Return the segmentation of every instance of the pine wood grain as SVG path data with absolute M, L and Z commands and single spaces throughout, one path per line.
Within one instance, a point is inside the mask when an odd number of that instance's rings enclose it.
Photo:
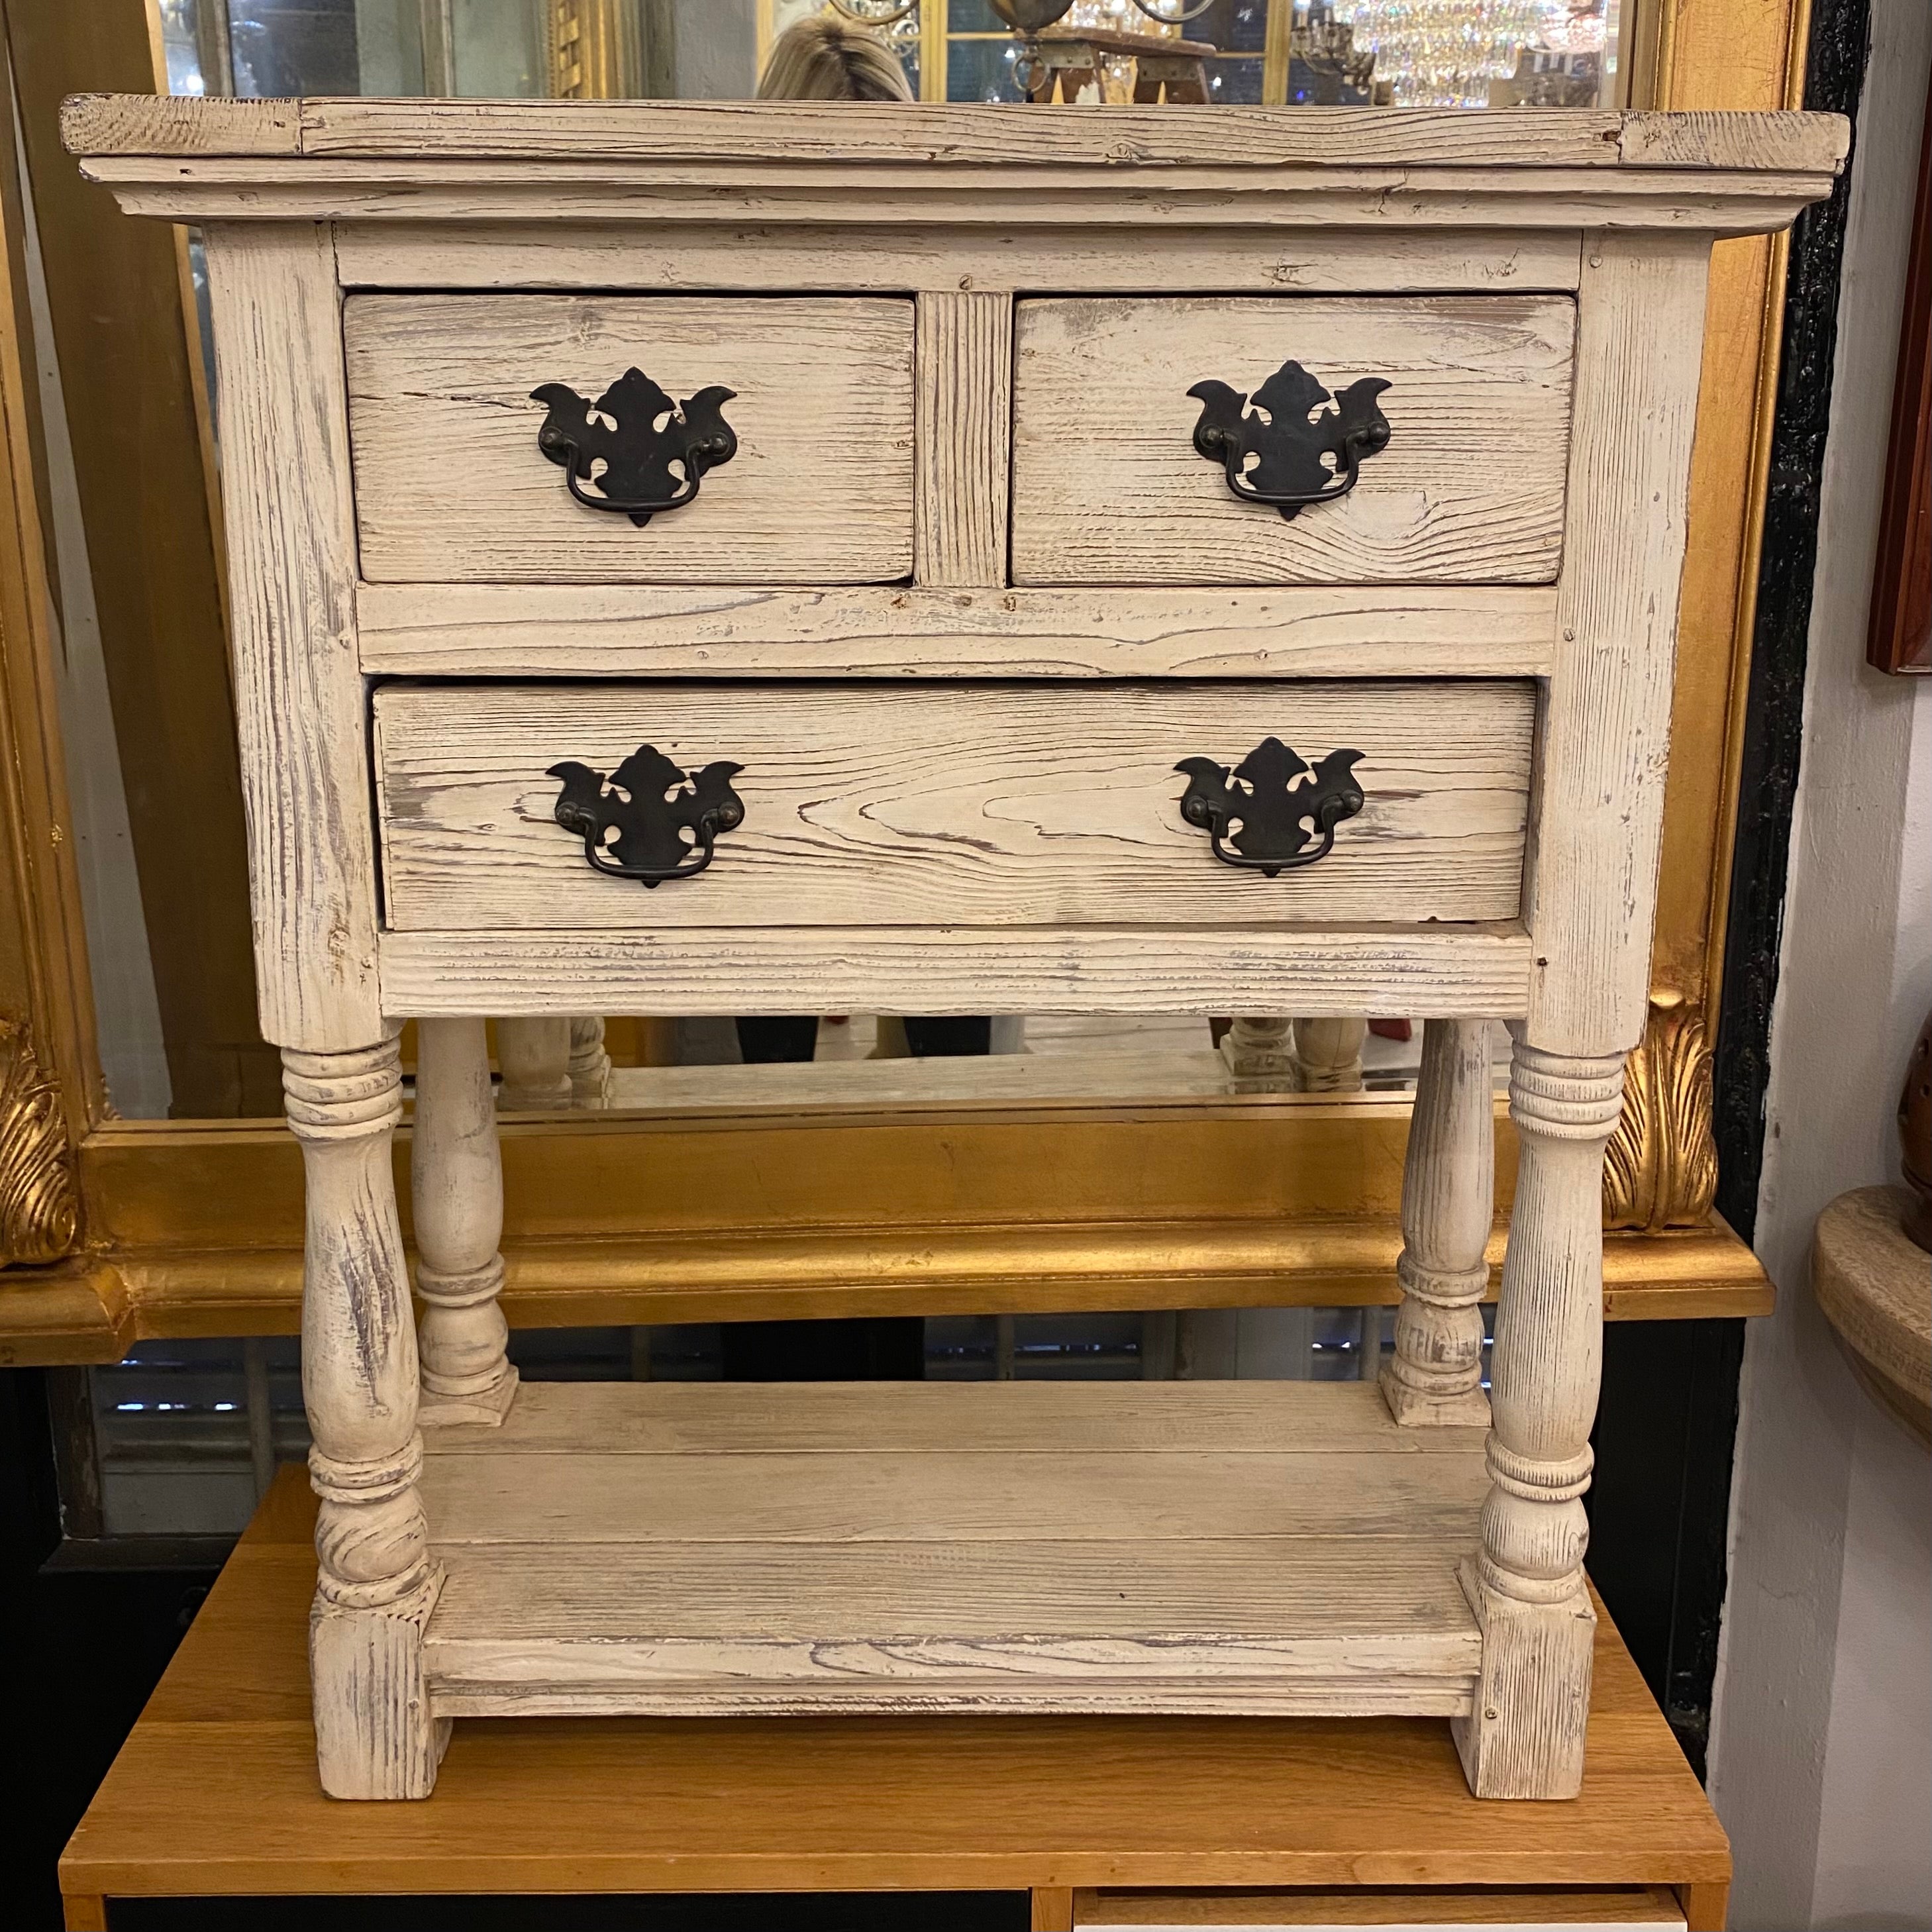
M 74 154 L 290 153 L 489 154 L 530 158 L 629 152 L 668 156 L 756 157 L 778 149 L 812 159 L 1039 162 L 1118 168 L 1125 164 L 1349 166 L 1390 159 L 1419 165 L 1617 166 L 1666 158 L 1672 166 L 1833 168 L 1844 155 L 1846 137 L 1840 117 L 1774 112 L 1677 116 L 1684 130 L 1663 140 L 1656 115 L 1577 110 L 1540 112 L 1532 128 L 1508 116 L 1485 122 L 1456 111 L 1411 111 L 1392 129 L 1370 109 L 1244 109 L 1237 121 L 1223 109 L 1109 107 L 1051 122 L 1025 107 L 867 105 L 760 103 L 420 101 L 321 98 L 260 104 L 275 116 L 206 115 L 189 122 L 152 97 L 76 94 L 65 105 L 62 134 Z
M 913 304 L 879 298 L 732 300 L 728 298 L 354 295 L 346 302 L 344 323 L 363 575 L 373 580 L 846 582 L 900 578 L 912 569 L 914 509 Z M 711 384 L 736 392 L 724 411 L 740 440 L 736 456 L 707 476 L 696 499 L 637 528 L 627 517 L 584 508 L 568 496 L 563 472 L 537 448 L 544 409 L 529 398 L 538 383 L 562 381 L 592 400 L 634 364 L 679 400 Z
M 315 1786 L 303 1641 L 314 1505 L 298 1468 L 289 1468 L 214 1588 L 65 1852 L 62 1883 L 68 1896 L 538 1892 L 1100 1886 L 1152 1888 L 1694 1885 L 1720 1891 L 1731 1868 L 1722 1830 L 1606 1617 L 1598 1628 L 1588 1777 L 1570 1804 L 1474 1807 L 1441 1720 L 938 1718 L 458 1723 L 434 1802 L 423 1806 L 339 1807 Z M 196 1766 L 196 1804 L 181 1804 L 182 1764 Z
M 204 237 L 224 407 L 224 493 L 229 555 L 235 703 L 249 832 L 250 887 L 260 1022 L 265 1038 L 285 1048 L 340 1052 L 371 1046 L 382 1033 L 376 988 L 375 858 L 369 812 L 366 702 L 353 640 L 356 542 L 340 341 L 340 300 L 327 232 L 308 226 L 227 228 L 215 224 Z
M 1091 926 L 1058 929 L 891 927 L 686 929 L 663 935 L 643 930 L 573 934 L 564 953 L 554 932 L 386 934 L 382 942 L 383 996 L 393 1010 L 424 1016 L 582 1012 L 722 1013 L 891 1010 L 913 985 L 926 1012 L 1217 1013 L 1244 998 L 1270 1010 L 1376 1015 L 1402 1004 L 1425 1016 L 1470 1010 L 1505 1016 L 1522 1010 L 1532 956 L 1529 940 L 1517 928 L 1226 927 L 1207 932 L 1159 928 L 1159 946 L 1150 946 L 1149 928 Z
M 1562 297 L 1436 298 L 1344 301 L 1193 297 L 1135 299 L 1024 299 L 1017 305 L 1012 553 L 1016 583 L 1144 584 L 1426 581 L 1534 583 L 1554 578 L 1560 556 L 1575 308 Z M 1272 509 L 1239 502 L 1191 442 L 1201 406 L 1187 391 L 1210 377 L 1250 393 L 1292 358 L 1333 392 L 1371 374 L 1391 384 L 1378 400 L 1392 429 L 1389 447 L 1365 463 L 1352 494 L 1285 520 Z
M 232 219 L 711 225 L 724 215 L 760 224 L 865 228 L 887 218 L 920 230 L 964 226 L 1040 242 L 1102 222 L 1178 232 L 1323 227 L 1449 232 L 1516 226 L 1562 232 L 1599 229 L 1734 235 L 1778 230 L 1830 190 L 1834 170 L 1789 171 L 1364 165 L 1356 168 L 1196 166 L 1165 179 L 1154 169 L 963 166 L 943 170 L 876 162 L 607 160 L 276 158 L 98 157 L 83 163 L 84 176 L 110 188 L 125 212 L 178 220 Z
M 426 1459 L 423 1494 L 449 1582 L 429 1639 L 431 1698 L 440 1715 L 908 1710 L 1464 1712 L 1480 1650 L 1453 1574 L 1484 1483 L 1478 1432 L 1432 1432 L 1421 1455 L 1364 1384 L 1300 1388 L 1300 1436 L 1325 1417 L 1344 1441 L 1312 1451 L 1102 1447 L 1081 1439 L 1094 1405 L 1051 1382 L 993 1386 L 845 1385 L 837 1456 L 766 1450 L 754 1430 L 775 1420 L 780 1437 L 827 1428 L 825 1390 L 719 1386 L 699 1402 L 715 1424 L 736 1423 L 736 1446 L 610 1453 L 599 1438 L 654 1431 L 694 1405 L 663 1384 L 609 1384 L 580 1412 L 568 1388 L 548 1396 L 543 1449 L 530 1453 L 520 1404 L 486 1448 L 482 1430 L 437 1433 Z M 1209 1430 L 1247 1435 L 1283 1409 L 1276 1393 L 1232 1384 L 1157 1395 L 1150 1407 L 1171 1424 L 1203 1397 Z M 1112 1389 L 1117 1420 L 1138 1409 L 1138 1384 Z M 909 1447 L 904 1430 L 932 1442 L 941 1414 L 956 1432 L 949 1444 Z
M 1058 1384 L 1046 1401 L 1032 1383 L 870 1384 L 858 1401 L 844 1385 L 659 1383 L 642 1405 L 625 1384 L 536 1384 L 523 1388 L 506 1432 L 452 1427 L 438 1436 L 439 1466 L 466 1453 L 496 1457 L 512 1441 L 518 1454 L 687 1455 L 838 1456 L 919 1450 L 970 1459 L 989 1454 L 1286 1455 L 1428 1454 L 1433 1443 L 1395 1427 L 1376 1405 L 1352 1399 L 1311 1406 L 1294 1384 L 1147 1383 L 1124 1403 L 1118 1387 L 1102 1382 Z M 1461 1447 L 1479 1453 L 1481 1430 L 1466 1430 Z M 822 1465 L 820 1480 L 838 1484 L 837 1467 Z
M 1542 676 L 1551 668 L 1556 644 L 1556 586 L 1346 586 L 1162 591 L 912 587 L 777 590 L 748 587 L 363 584 L 357 592 L 358 642 L 365 673 L 428 676 L 887 676 L 1161 677 Z
M 554 1549 L 607 1544 L 791 1546 L 802 1564 L 823 1546 L 1057 1543 L 1132 1545 L 1224 1536 L 1292 1541 L 1312 1536 L 1470 1538 L 1486 1481 L 1474 1445 L 1454 1442 L 1433 1454 L 1323 1451 L 1318 1492 L 1305 1486 L 1303 1463 L 1294 1452 L 1228 1456 L 1178 1449 L 1156 1456 L 1072 1449 L 987 1450 L 958 1459 L 946 1449 L 848 1454 L 836 1472 L 780 1454 L 687 1452 L 672 1468 L 633 1454 L 523 1455 L 509 1423 L 494 1454 L 472 1451 L 446 1462 L 432 1452 L 422 1485 L 436 1542 L 543 1543 Z
M 1354 920 L 1468 921 L 1511 918 L 1519 906 L 1534 696 L 1527 682 L 1415 684 L 1015 688 L 532 686 L 388 687 L 375 702 L 387 918 L 392 931 L 608 930 L 830 926 L 1074 926 L 1130 920 L 1150 927 L 1268 925 Z M 556 826 L 555 764 L 574 760 L 608 773 L 646 740 L 688 770 L 728 758 L 746 814 L 704 877 L 650 891 L 592 870 L 578 837 Z M 1366 803 L 1319 865 L 1271 880 L 1216 862 L 1204 836 L 1181 820 L 1180 759 L 1202 754 L 1233 766 L 1272 732 L 1311 763 L 1340 746 L 1355 748 Z
M 1132 292 L 1189 287 L 1282 292 L 1572 290 L 1580 278 L 1580 241 L 1575 232 L 1459 229 L 1444 236 L 1332 228 L 1189 230 L 1087 224 L 1042 236 L 966 226 L 787 226 L 762 230 L 758 248 L 744 247 L 742 228 L 693 221 L 669 232 L 618 222 L 584 223 L 560 219 L 511 232 L 484 222 L 344 221 L 334 230 L 344 286 L 393 289 L 430 278 L 438 288 L 568 288 L 677 291 L 1002 292 L 1022 289 Z
M 1526 884 L 1540 961 L 1529 1028 L 1532 1042 L 1562 1054 L 1624 1052 L 1639 1041 L 1647 1010 L 1676 638 L 1709 250 L 1702 238 L 1687 236 L 1670 243 L 1608 234 L 1591 237 L 1580 309 L 1579 368 L 1557 662 L 1550 680 L 1539 747 L 1540 793 Z
M 921 295 L 916 307 L 916 447 L 914 578 L 924 586 L 1002 585 L 1006 579 L 1011 405 L 1012 310 L 1010 299 L 1001 294 L 957 292 Z

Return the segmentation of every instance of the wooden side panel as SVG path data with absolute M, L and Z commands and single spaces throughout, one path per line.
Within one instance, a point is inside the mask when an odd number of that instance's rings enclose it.
M 898 579 L 912 569 L 914 504 L 913 304 L 906 299 L 364 295 L 350 297 L 344 317 L 364 573 L 370 580 L 858 582 Z M 564 470 L 544 458 L 536 440 L 546 412 L 530 393 L 542 384 L 562 382 L 593 402 L 634 365 L 680 402 L 713 385 L 734 392 L 722 409 L 739 441 L 734 457 L 707 475 L 694 501 L 653 516 L 646 526 L 572 500 Z
M 1005 582 L 1011 416 L 1012 302 L 1005 295 L 966 292 L 922 294 L 917 302 L 917 460 L 914 576 L 922 586 L 988 586 Z
M 1527 1034 L 1531 1043 L 1568 1054 L 1621 1053 L 1637 1043 L 1645 1019 L 1667 760 L 1679 587 L 1684 554 L 1689 461 L 1696 417 L 1709 247 L 1703 236 L 1661 240 L 1604 233 L 1589 238 L 1580 307 L 1580 377 L 1574 418 L 1564 569 L 1559 587 L 1557 662 L 1549 685 L 1538 764 L 1540 784 L 1526 890 L 1539 962 Z
M 1555 576 L 1561 552 L 1575 308 L 1562 296 L 1356 299 L 1189 297 L 1144 300 L 1042 299 L 1018 304 L 1015 406 L 1013 574 L 1016 583 L 1149 584 L 1432 581 L 1535 583 Z M 1289 358 L 1300 362 L 1328 392 L 1372 376 L 1390 385 L 1378 400 L 1392 430 L 1388 448 L 1366 462 L 1352 494 L 1286 520 L 1271 508 L 1240 502 L 1192 442 L 1202 406 L 1188 391 L 1210 379 L 1252 394 Z
M 260 1021 L 265 1037 L 282 1046 L 322 1052 L 373 1046 L 382 1032 L 377 982 L 375 856 L 370 821 L 365 707 L 352 625 L 355 544 L 338 294 L 328 231 L 309 225 L 212 226 L 206 236 L 222 408 L 224 500 L 230 564 L 235 697 L 250 838 L 251 896 Z
M 1534 696 L 1527 681 L 1431 683 L 950 688 L 572 686 L 388 688 L 376 699 L 388 922 L 393 930 L 621 929 L 859 926 L 1249 926 L 1340 920 L 1465 921 L 1513 918 L 1518 910 Z M 555 822 L 561 782 L 547 772 L 570 760 L 609 773 L 646 741 L 688 771 L 729 759 L 746 814 L 704 875 L 649 890 L 592 870 L 579 838 Z M 1183 821 L 1179 760 L 1200 755 L 1234 766 L 1273 731 L 1310 763 L 1348 746 L 1367 802 L 1318 864 L 1271 879 L 1215 860 L 1206 835 Z

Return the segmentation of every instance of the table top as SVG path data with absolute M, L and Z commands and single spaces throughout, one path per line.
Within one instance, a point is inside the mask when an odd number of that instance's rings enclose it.
M 217 1583 L 66 1850 L 61 1874 L 69 1898 L 248 1893 L 633 1892 L 1247 1886 L 1658 1884 L 1721 1887 L 1731 1870 L 1726 1837 L 1607 1617 L 1600 1621 L 1584 1793 L 1573 1802 L 1480 1802 L 1469 1796 L 1444 1720 L 1426 1719 L 931 1718 L 459 1720 L 433 1798 L 420 1803 L 341 1804 L 323 1797 L 315 1778 L 304 1654 L 314 1505 L 298 1467 L 286 1467 Z

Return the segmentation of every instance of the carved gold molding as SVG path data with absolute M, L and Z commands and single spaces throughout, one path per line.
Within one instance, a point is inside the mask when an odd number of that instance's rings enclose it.
M 1674 993 L 1653 993 L 1643 1040 L 1628 1059 L 1622 1116 L 1607 1150 L 1604 1184 L 1604 1219 L 1606 1228 L 1656 1231 L 1701 1226 L 1708 1220 L 1717 1184 L 1718 1169 L 1712 1125 L 1712 1056 L 1702 1012 Z
M 56 1082 L 42 1071 L 25 1022 L 0 1018 L 0 1266 L 51 1262 L 70 1253 L 76 1244 L 80 1226 L 78 1192 L 66 1132 L 61 1092 Z
M 566 99 L 612 99 L 633 98 L 644 92 L 639 24 L 635 7 L 618 0 L 550 0 L 548 32 L 550 91 L 554 97 Z

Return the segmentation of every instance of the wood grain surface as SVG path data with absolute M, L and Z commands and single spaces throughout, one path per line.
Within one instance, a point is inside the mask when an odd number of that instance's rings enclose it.
M 1681 588 L 1710 250 L 1692 236 L 1667 242 L 1608 233 L 1590 237 L 1583 286 L 1565 568 L 1559 593 L 1559 650 L 1542 717 L 1538 808 L 1529 884 L 1540 964 L 1531 1019 L 1533 1042 L 1563 1054 L 1623 1052 L 1638 1043 L 1648 1007 Z
M 299 1468 L 287 1468 L 202 1608 L 66 1850 L 62 1883 L 72 1907 L 124 1895 L 626 1892 L 976 1888 L 1137 1888 L 1666 1885 L 1720 1892 L 1731 1868 L 1723 1832 L 1607 1618 L 1599 1622 L 1588 1771 L 1581 1796 L 1565 1804 L 1476 1806 L 1440 1719 L 934 1718 L 458 1723 L 434 1800 L 424 1805 L 339 1806 L 316 1786 L 304 1648 L 314 1506 Z M 182 1804 L 182 1766 L 194 1767 L 196 1803 Z
M 224 500 L 229 555 L 234 700 L 249 836 L 250 881 L 260 1026 L 265 1039 L 286 1048 L 338 1052 L 372 1046 L 382 1035 L 376 992 L 375 853 L 368 808 L 368 710 L 354 644 L 355 530 L 340 350 L 341 305 L 326 231 L 310 227 L 231 228 L 214 225 L 206 233 L 207 272 L 215 310 L 214 352 L 224 398 Z
M 913 568 L 914 304 L 906 299 L 357 295 L 346 301 L 344 324 L 363 576 L 374 580 L 848 582 L 897 579 Z M 634 364 L 680 401 L 711 384 L 736 392 L 724 410 L 740 441 L 734 458 L 707 475 L 694 502 L 653 517 L 646 528 L 572 501 L 562 472 L 537 448 L 544 409 L 529 398 L 539 383 L 563 382 L 593 401 Z
M 1534 697 L 1527 681 L 1372 685 L 952 688 L 573 686 L 388 687 L 375 701 L 388 924 L 397 932 L 827 926 L 1265 926 L 1352 920 L 1473 921 L 1513 917 L 1519 904 Z M 608 773 L 646 740 L 689 771 L 724 758 L 744 767 L 733 782 L 746 810 L 705 875 L 650 890 L 592 871 L 578 837 L 556 824 L 554 764 L 574 760 Z M 1273 733 L 1312 763 L 1339 746 L 1355 748 L 1366 804 L 1318 865 L 1271 880 L 1215 861 L 1205 835 L 1181 820 L 1180 759 L 1202 754 L 1232 767 Z
M 74 154 L 442 154 L 536 158 L 632 154 L 675 158 L 756 158 L 780 152 L 806 160 L 1055 164 L 1115 170 L 1131 164 L 1348 166 L 1392 160 L 1425 166 L 1833 169 L 1846 151 L 1846 131 L 1839 116 L 1760 112 L 1670 116 L 1579 110 L 1538 112 L 1533 126 L 1510 116 L 1485 118 L 1453 110 L 1410 110 L 1394 128 L 1373 109 L 1252 109 L 1110 107 L 1043 122 L 1025 106 L 864 104 L 854 113 L 848 104 L 397 100 L 344 98 L 219 105 L 278 111 L 182 116 L 178 103 L 142 96 L 76 94 L 62 115 L 66 144 Z
M 1004 294 L 959 290 L 922 294 L 916 308 L 916 460 L 914 576 L 922 586 L 996 586 L 1006 582 L 1012 351 L 1012 302 Z
M 1150 288 L 1276 292 L 1522 292 L 1574 290 L 1580 276 L 1580 240 L 1574 230 L 1460 228 L 1446 235 L 1279 226 L 1197 232 L 1155 227 L 1126 216 L 1130 227 L 1090 222 L 1042 236 L 976 226 L 791 225 L 764 230 L 758 248 L 744 247 L 742 226 L 693 222 L 669 231 L 615 220 L 586 223 L 561 218 L 512 230 L 487 223 L 382 219 L 337 224 L 338 268 L 346 287 L 397 288 L 430 279 L 437 288 L 584 289 L 602 290 L 939 292 L 1034 290 L 1144 292 Z
M 568 676 L 1033 677 L 1483 676 L 1546 675 L 1554 655 L 1555 586 L 1347 586 L 1169 591 L 896 587 L 781 590 L 749 587 L 364 584 L 358 595 L 358 644 L 365 673 L 439 676 Z
M 907 1004 L 912 988 L 924 1013 L 1224 1013 L 1245 1000 L 1269 1011 L 1373 1016 L 1401 1004 L 1421 1017 L 1472 1012 L 1508 1018 L 1523 1009 L 1534 951 L 1520 926 L 1188 926 L 730 928 L 575 932 L 562 944 L 555 930 L 386 934 L 381 942 L 383 998 L 390 1011 L 422 1016 L 601 1012 L 763 1013 L 891 1011 Z
M 1023 299 L 1017 307 L 1012 554 L 1016 583 L 1157 584 L 1417 581 L 1538 583 L 1554 578 L 1561 554 L 1575 307 L 1560 296 L 1345 300 L 1190 296 L 1139 299 Z M 1303 510 L 1293 520 L 1234 497 L 1217 466 L 1202 460 L 1191 441 L 1201 407 L 1187 391 L 1208 378 L 1251 393 L 1292 358 L 1334 393 L 1361 377 L 1380 376 L 1391 386 L 1378 400 L 1392 430 L 1388 448 L 1364 463 L 1358 484 L 1345 499 Z
M 1291 1406 L 1265 1384 L 1162 1389 L 1149 1407 L 1168 1432 L 1158 1448 L 1133 1446 L 1139 1384 L 1115 1385 L 1106 1423 L 1084 1390 L 1063 1406 L 1061 1382 L 958 1387 L 851 1384 L 798 1396 L 790 1386 L 606 1384 L 582 1402 L 570 1385 L 526 1388 L 500 1429 L 442 1430 L 430 1438 L 423 1495 L 448 1583 L 428 1634 L 432 1699 L 440 1715 L 653 1712 L 665 1714 L 855 1710 L 1465 1712 L 1480 1657 L 1474 1623 L 1454 1580 L 1484 1485 L 1480 1430 L 1431 1431 L 1423 1454 L 1367 1384 L 1300 1385 L 1284 1436 L 1306 1448 L 1257 1447 L 1259 1424 L 1285 1420 Z M 710 1438 L 670 1447 L 668 1429 L 695 1416 Z M 756 1431 L 763 1422 L 795 1446 L 768 1451 Z

